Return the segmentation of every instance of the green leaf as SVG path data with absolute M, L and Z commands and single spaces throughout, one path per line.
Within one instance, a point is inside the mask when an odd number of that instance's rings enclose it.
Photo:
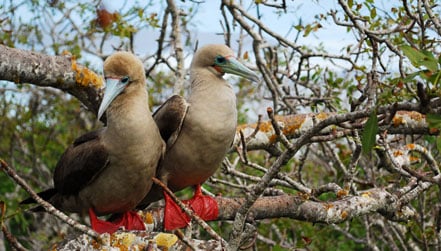
M 438 152 L 441 152 L 441 136 L 438 136 L 436 139 L 436 144 Z
M 372 8 L 370 12 L 370 16 L 372 20 L 373 19 L 377 16 L 376 9 L 377 8 Z
M 438 70 L 438 64 L 437 60 L 434 56 L 432 52 L 426 51 L 425 50 L 421 52 L 425 55 L 425 57 L 420 64 L 424 65 L 428 69 L 433 72 L 439 71 Z
M 432 53 L 427 51 L 420 51 L 415 48 L 412 47 L 407 45 L 404 45 L 400 47 L 406 57 L 408 57 L 411 62 L 415 67 L 419 67 L 424 66 L 428 69 L 433 72 L 436 72 L 438 69 L 438 63 L 436 59 Z
M 362 150 L 363 154 L 367 154 L 371 151 L 375 144 L 376 140 L 376 135 L 378 131 L 378 120 L 377 115 L 375 109 L 371 114 L 369 118 L 364 127 L 364 129 L 362 135 Z
M 441 129 L 441 115 L 439 114 L 433 114 L 429 113 L 426 115 L 426 119 L 428 123 L 430 129 L 431 128 L 436 128 Z
M 284 251 L 288 250 L 278 245 L 274 245 L 276 246 L 272 247 L 272 250 L 275 251 Z
M 416 49 L 408 45 L 404 45 L 400 47 L 406 57 L 408 57 L 411 62 L 414 66 L 418 67 L 420 66 L 419 62 L 422 61 L 425 56 L 425 55 L 421 53 Z

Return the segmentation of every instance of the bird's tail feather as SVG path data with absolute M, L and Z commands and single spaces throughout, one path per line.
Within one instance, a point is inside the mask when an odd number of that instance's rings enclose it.
M 53 197 L 57 192 L 54 188 L 52 188 L 38 193 L 39 196 L 46 201 Z M 28 198 L 20 202 L 20 204 L 33 204 L 37 202 L 31 197 Z M 44 210 L 42 206 L 39 206 L 29 209 L 34 212 L 37 212 L 44 211 Z

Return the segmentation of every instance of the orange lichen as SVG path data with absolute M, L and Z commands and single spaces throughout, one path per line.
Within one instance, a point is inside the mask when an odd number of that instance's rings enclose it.
M 246 124 L 240 124 L 242 125 L 238 125 L 236 128 L 236 132 L 239 132 L 244 129 L 248 127 L 252 127 L 253 128 L 252 126 L 257 124 L 250 125 Z M 255 126 L 254 127 L 255 129 Z
M 276 120 L 279 121 L 283 122 L 285 126 L 284 127 L 282 131 L 284 135 L 291 135 L 295 133 L 303 124 L 305 121 L 307 115 L 305 114 L 297 114 L 299 115 L 285 116 L 276 116 Z
M 311 196 L 307 193 L 303 193 L 299 192 L 298 194 L 301 199 L 304 200 L 308 200 L 310 197 Z
M 272 126 L 271 121 L 265 121 L 267 122 L 262 122 L 259 126 L 259 131 L 267 133 L 265 132 L 268 132 L 273 131 L 273 127 Z M 256 123 L 256 126 L 254 128 L 258 125 Z
M 342 189 L 337 192 L 337 197 L 340 198 L 341 198 L 348 195 L 349 191 L 346 189 Z
M 401 156 L 405 153 L 401 152 L 403 151 L 397 150 L 393 152 L 394 157 Z
M 63 50 L 61 53 L 61 55 L 66 57 L 71 58 L 72 56 L 72 54 L 67 50 Z
M 94 72 L 85 67 L 77 65 L 76 60 L 77 59 L 73 56 L 71 57 L 72 69 L 75 73 L 75 80 L 78 85 L 85 87 L 91 85 L 95 87 L 96 88 L 101 88 L 103 84 L 103 79 Z
M 272 126 L 270 121 L 264 121 L 266 122 L 262 122 L 259 126 L 259 131 L 265 133 L 270 131 L 273 130 Z M 237 133 L 238 132 L 247 128 L 254 129 L 257 127 L 257 123 L 252 123 L 254 124 L 246 124 L 238 125 L 236 129 Z
M 97 241 L 94 239 L 93 239 L 90 244 L 92 245 L 93 249 L 99 250 L 101 248 L 101 244 Z
M 110 237 L 110 243 L 112 247 L 120 248 L 118 249 L 121 251 L 126 251 L 131 250 L 131 247 L 135 240 L 136 236 L 136 235 L 132 233 L 127 232 L 117 233 L 119 232 L 112 234 Z
M 411 144 L 408 144 L 406 145 L 408 149 L 412 150 L 415 149 L 415 144 L 409 143 Z
M 413 121 L 414 120 L 417 121 L 421 121 L 425 119 L 425 115 L 422 114 L 418 112 L 412 111 L 407 113 Z
M 153 221 L 153 217 L 151 213 L 148 212 L 144 214 L 145 219 L 144 220 L 146 224 L 153 224 L 154 220 Z
M 278 135 L 274 134 L 269 137 L 269 142 L 272 143 L 276 142 L 278 137 L 276 136 Z
M 404 121 L 402 117 L 400 116 L 394 116 L 392 122 L 394 127 L 397 127 L 404 123 Z
M 425 115 L 422 114 L 418 112 L 412 111 L 398 111 L 394 117 L 392 123 L 393 121 L 393 125 L 396 127 L 400 125 L 405 123 L 404 116 L 406 116 L 410 118 L 412 120 L 418 122 L 425 120 Z
M 348 215 L 347 211 L 342 211 L 341 216 L 342 219 L 345 219 L 349 216 Z
M 415 156 L 409 156 L 409 161 L 412 162 L 419 162 L 420 160 L 421 159 Z
M 327 210 L 328 210 L 334 207 L 334 205 L 332 204 L 326 203 L 322 206 Z
M 322 112 L 318 114 L 317 113 L 316 117 L 319 121 L 320 119 L 320 121 L 325 119 L 328 118 L 328 114 L 323 112 Z

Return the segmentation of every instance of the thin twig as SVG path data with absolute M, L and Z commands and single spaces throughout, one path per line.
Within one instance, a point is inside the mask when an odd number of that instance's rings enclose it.
M 9 232 L 4 223 L 3 224 L 2 222 L 1 227 L 3 234 L 8 241 L 11 245 L 12 248 L 18 251 L 24 251 L 28 250 L 24 248 L 12 234 L 12 233 Z
M 40 205 L 49 213 L 55 216 L 68 224 L 78 230 L 90 236 L 99 240 L 101 236 L 96 232 L 90 228 L 85 225 L 79 223 L 74 220 L 65 214 L 54 207 L 49 203 L 41 198 L 27 183 L 27 182 L 20 177 L 3 159 L 0 159 L 0 165 L 3 171 L 4 171 L 18 184 Z
M 0 223 L 3 234 L 6 239 L 7 240 L 8 240 L 10 244 L 15 250 L 20 251 L 24 251 L 26 250 L 12 234 L 8 230 L 5 223 L 4 222 L 4 216 L 6 212 L 6 204 L 2 201 L 0 201 Z
M 271 121 L 271 123 L 274 129 L 277 136 L 283 144 L 285 146 L 288 148 L 292 148 L 292 145 L 287 138 L 284 133 L 283 134 L 278 123 L 274 116 L 273 108 L 269 107 L 268 106 L 267 111 L 268 115 Z
M 197 250 L 197 249 L 189 239 L 178 229 L 174 231 L 174 234 L 186 245 L 192 250 Z
M 172 17 L 172 32 L 171 37 L 173 41 L 176 57 L 177 64 L 176 75 L 176 81 L 174 87 L 174 94 L 180 94 L 183 90 L 185 74 L 184 59 L 181 38 L 180 21 L 179 23 L 180 17 L 180 12 L 177 8 L 173 0 L 167 0 L 168 8 L 170 12 Z

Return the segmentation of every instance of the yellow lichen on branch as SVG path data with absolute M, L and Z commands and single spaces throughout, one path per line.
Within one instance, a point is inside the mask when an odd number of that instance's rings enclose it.
M 270 119 L 265 121 L 259 121 L 259 123 L 245 124 L 239 125 L 237 128 L 233 146 L 240 143 L 241 133 L 245 136 L 248 150 L 253 149 L 261 149 L 267 146 L 270 146 L 278 141 L 278 137 Z M 319 123 L 333 116 L 338 116 L 334 113 L 323 113 L 312 113 L 300 114 L 281 116 L 275 115 L 274 118 L 280 129 L 281 133 L 289 138 L 293 138 L 298 137 L 312 128 Z M 428 128 L 428 123 L 425 115 L 414 111 L 397 111 L 390 126 L 394 129 L 398 128 L 407 129 L 429 129 L 430 134 L 438 134 L 439 130 L 435 128 Z M 331 136 L 346 135 L 345 127 L 339 127 L 339 125 L 329 125 L 321 130 L 320 133 L 324 135 L 327 134 Z M 395 152 L 396 156 L 400 154 L 400 152 Z M 352 123 L 349 119 L 347 123 Z M 259 130 L 255 130 L 257 126 Z
M 178 237 L 176 235 L 167 233 L 159 233 L 155 238 L 155 239 L 157 246 L 166 248 L 167 250 L 178 241 Z
M 85 87 L 91 85 L 95 87 L 96 88 L 101 88 L 103 85 L 103 79 L 94 72 L 90 70 L 86 67 L 78 65 L 76 62 L 76 59 L 73 55 L 71 58 L 72 65 L 72 69 L 75 73 L 75 80 L 78 85 Z

